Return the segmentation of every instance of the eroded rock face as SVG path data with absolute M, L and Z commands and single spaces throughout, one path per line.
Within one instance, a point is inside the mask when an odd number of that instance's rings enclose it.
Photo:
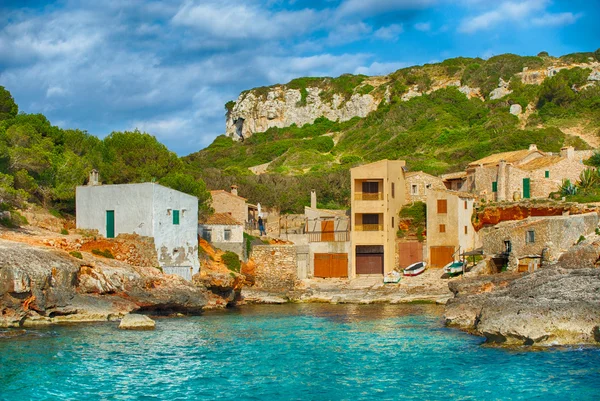
M 157 268 L 132 266 L 115 260 L 97 261 L 92 263 L 73 258 L 64 252 L 7 241 L 0 240 L 0 327 L 34 326 L 65 322 L 107 321 L 117 319 L 130 312 L 138 310 L 162 313 L 176 312 L 199 313 L 206 304 L 205 290 L 175 275 L 164 275 Z
M 565 269 L 559 264 L 552 267 L 547 267 L 530 274 L 503 274 L 494 276 L 469 278 L 451 283 L 451 289 L 456 296 L 447 303 L 445 313 L 447 324 L 485 336 L 488 342 L 509 345 L 597 344 L 600 338 L 597 334 L 600 323 L 600 269 L 591 268 Z
M 226 123 L 226 135 L 237 140 L 251 136 L 254 132 L 262 132 L 272 127 L 285 127 L 295 124 L 299 126 L 309 123 L 313 123 L 315 119 L 323 116 L 333 121 L 347 121 L 354 117 L 364 117 L 377 108 L 383 96 L 376 97 L 371 94 L 354 94 L 348 99 L 341 95 L 335 93 L 331 100 L 323 100 L 320 95 L 322 89 L 314 87 L 306 89 L 306 95 L 304 99 L 300 90 L 279 86 L 271 88 L 267 94 L 263 96 L 252 91 L 241 94 L 227 118 Z

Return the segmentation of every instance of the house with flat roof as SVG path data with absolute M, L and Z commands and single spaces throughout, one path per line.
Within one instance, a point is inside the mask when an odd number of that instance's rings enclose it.
M 406 200 L 404 171 L 405 161 L 397 160 L 383 160 L 356 167 L 351 169 L 351 251 L 352 265 L 350 276 L 370 274 L 387 274 L 395 268 L 395 244 L 399 212 Z
M 164 272 L 178 274 L 189 280 L 199 270 L 198 247 L 198 198 L 154 183 L 119 184 L 115 185 L 98 185 L 97 180 L 90 180 L 90 185 L 76 187 L 76 226 L 80 229 L 94 229 L 107 238 L 114 238 L 122 233 L 135 234 L 153 238 L 158 257 L 158 264 L 162 267 Z
M 446 190 L 430 189 L 427 192 L 427 250 L 429 266 L 435 268 L 441 268 L 453 260 L 458 260 L 459 254 L 475 250 L 477 237 L 472 222 L 475 195 L 469 193 Z

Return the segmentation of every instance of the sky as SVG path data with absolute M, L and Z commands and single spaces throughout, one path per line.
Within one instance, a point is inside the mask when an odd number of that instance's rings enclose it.
M 344 73 L 383 75 L 407 66 L 436 62 L 459 56 L 488 58 L 505 52 L 532 56 L 544 50 L 555 56 L 576 52 L 593 51 L 600 47 L 600 0 L 300 0 L 171 0 L 153 1 L 131 0 L 64 0 L 58 1 L 24 0 L 0 0 L 0 84 L 11 92 L 22 112 L 45 114 L 55 126 L 85 130 L 100 137 L 118 131 L 138 129 L 153 134 L 170 149 L 181 155 L 193 153 L 209 145 L 215 137 L 225 132 L 225 102 L 236 99 L 241 91 L 259 86 L 285 83 L 299 76 L 338 76 Z

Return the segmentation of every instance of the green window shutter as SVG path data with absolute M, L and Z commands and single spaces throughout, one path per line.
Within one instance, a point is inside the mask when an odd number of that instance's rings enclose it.
M 175 225 L 179 225 L 180 223 L 180 214 L 179 216 L 180 211 L 178 210 L 173 210 L 173 224 Z
M 545 178 L 549 178 L 550 176 L 550 171 L 546 170 L 545 173 Z
M 106 238 L 114 238 L 115 236 L 115 218 L 114 214 L 115 214 L 114 210 L 107 210 L 106 213 Z
M 530 179 L 528 178 L 524 178 L 523 181 L 523 198 L 527 199 L 530 198 Z
M 495 181 L 493 182 L 492 183 L 492 192 L 497 192 L 497 182 Z

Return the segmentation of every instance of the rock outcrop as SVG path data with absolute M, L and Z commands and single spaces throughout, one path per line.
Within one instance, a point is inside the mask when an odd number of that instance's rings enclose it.
M 181 312 L 186 313 L 200 313 L 207 302 L 206 290 L 198 287 L 178 276 L 162 274 L 157 268 L 132 266 L 122 262 L 108 259 L 102 260 L 85 261 L 71 257 L 63 251 L 38 247 L 0 239 L 0 327 L 10 327 L 43 325 L 56 323 L 116 320 L 133 311 L 149 311 L 155 313 Z
M 127 314 L 122 318 L 118 328 L 125 330 L 154 330 L 156 325 L 154 320 L 153 320 L 147 316 L 138 314 Z
M 600 340 L 597 334 L 600 326 L 600 269 L 593 268 L 565 269 L 560 263 L 552 267 L 543 268 L 533 273 L 523 275 L 508 273 L 491 276 L 478 276 L 452 282 L 449 287 L 456 296 L 446 304 L 445 316 L 447 324 L 486 337 L 487 342 L 508 345 L 555 345 L 578 344 L 597 344 Z

